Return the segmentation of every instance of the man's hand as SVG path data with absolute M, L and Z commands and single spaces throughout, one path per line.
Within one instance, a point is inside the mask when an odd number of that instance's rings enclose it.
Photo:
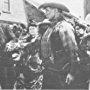
M 69 73 L 66 78 L 66 83 L 69 84 L 74 80 L 74 77 Z

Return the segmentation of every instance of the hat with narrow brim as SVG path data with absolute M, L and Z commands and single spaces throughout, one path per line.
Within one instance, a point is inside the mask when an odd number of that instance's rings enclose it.
M 40 5 L 38 9 L 42 9 L 40 8 L 46 9 L 47 7 L 56 8 L 63 11 L 68 12 L 69 12 L 69 10 L 65 5 L 56 3 L 45 3 L 41 5 Z

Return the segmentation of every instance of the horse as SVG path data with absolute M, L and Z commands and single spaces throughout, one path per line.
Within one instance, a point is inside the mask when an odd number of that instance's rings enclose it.
M 13 62 L 11 56 L 12 54 L 8 52 L 6 52 L 5 48 L 7 41 L 8 43 L 11 39 L 12 41 L 12 37 L 10 33 L 10 29 L 8 24 L 1 24 L 0 27 L 0 80 L 1 88 L 4 89 L 10 89 L 11 88 L 12 90 L 14 82 L 16 77 L 15 78 L 15 73 L 13 65 Z
M 41 65 L 42 61 L 39 57 L 39 52 L 40 48 L 39 50 L 40 43 L 40 40 L 36 40 L 35 42 L 31 43 L 29 43 L 25 48 L 24 46 L 23 53 L 21 56 L 22 61 L 21 59 L 19 70 L 20 69 L 19 75 L 18 74 L 17 80 L 15 84 L 16 89 L 25 89 L 23 88 L 28 89 L 35 89 L 39 88 L 39 90 L 42 86 L 42 83 L 41 85 L 43 77 L 42 72 L 43 69 Z M 23 77 L 20 76 L 22 74 Z

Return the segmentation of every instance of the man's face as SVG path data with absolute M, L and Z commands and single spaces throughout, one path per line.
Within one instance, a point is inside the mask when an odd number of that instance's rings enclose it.
M 55 9 L 53 9 L 49 7 L 46 8 L 46 13 L 45 14 L 48 20 L 49 18 L 49 20 L 52 19 L 55 15 Z

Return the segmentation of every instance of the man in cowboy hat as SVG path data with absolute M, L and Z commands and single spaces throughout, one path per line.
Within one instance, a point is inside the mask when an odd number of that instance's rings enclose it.
M 54 60 L 53 55 L 55 53 L 51 53 L 54 51 L 51 50 L 51 46 L 52 46 L 50 43 L 50 38 L 53 32 L 54 33 L 59 32 L 59 36 L 62 42 L 64 48 L 67 53 L 69 53 L 69 54 L 71 61 L 71 70 L 69 74 L 67 76 L 66 82 L 69 83 L 73 80 L 73 75 L 72 77 L 73 72 L 72 74 L 74 67 L 72 67 L 76 65 L 74 65 L 75 63 L 73 62 L 77 62 L 74 60 L 76 60 L 75 56 L 76 57 L 75 53 L 76 53 L 78 49 L 77 44 L 75 39 L 74 30 L 73 26 L 65 20 L 65 15 L 64 17 L 63 12 L 65 12 L 69 13 L 69 9 L 65 6 L 61 4 L 53 3 L 46 3 L 44 4 L 39 7 L 39 9 L 44 10 L 45 10 L 45 13 L 47 20 L 48 18 L 51 23 L 50 27 L 48 28 L 42 37 L 41 44 L 41 48 L 42 56 L 45 58 L 49 58 L 47 57 L 51 58 L 51 61 Z M 55 44 L 56 45 L 52 48 L 58 47 L 62 47 L 58 44 Z

